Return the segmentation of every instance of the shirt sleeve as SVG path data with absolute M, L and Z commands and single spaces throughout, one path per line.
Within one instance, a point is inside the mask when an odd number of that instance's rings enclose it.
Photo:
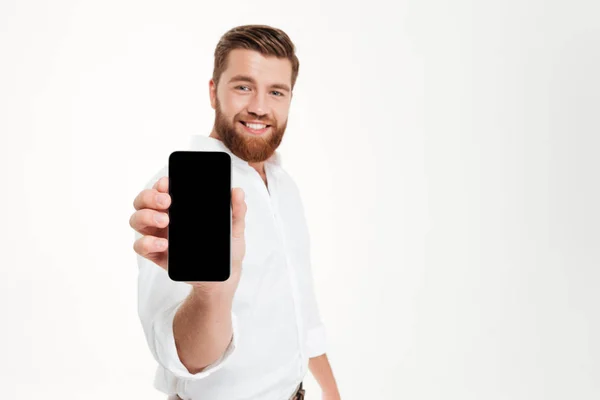
M 191 287 L 188 283 L 172 281 L 165 270 L 148 259 L 136 254 L 138 267 L 138 313 L 149 348 L 154 358 L 162 367 L 170 372 L 179 379 L 192 380 L 202 379 L 220 369 L 227 362 L 237 345 L 238 328 L 235 313 L 231 313 L 233 333 L 232 339 L 220 358 L 197 374 L 190 373 L 179 358 L 175 343 L 173 331 L 173 321 L 176 313 L 191 291 Z M 143 235 L 135 231 L 134 239 L 136 240 Z M 160 176 L 145 187 L 149 189 Z
M 309 268 L 307 279 L 308 284 L 306 293 L 305 306 L 307 311 L 306 315 L 307 337 L 306 342 L 307 350 L 307 354 L 309 358 L 315 357 L 324 354 L 327 348 L 327 337 L 326 330 L 321 318 L 315 295 L 312 275 Z

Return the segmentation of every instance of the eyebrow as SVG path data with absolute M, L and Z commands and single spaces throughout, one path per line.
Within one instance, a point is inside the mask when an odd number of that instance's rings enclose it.
M 251 77 L 244 75 L 236 75 L 230 79 L 228 83 L 237 82 L 241 81 L 256 84 L 256 81 Z M 270 84 L 270 88 L 284 90 L 290 92 L 291 90 L 289 86 L 285 84 L 279 83 L 275 83 L 271 85 Z

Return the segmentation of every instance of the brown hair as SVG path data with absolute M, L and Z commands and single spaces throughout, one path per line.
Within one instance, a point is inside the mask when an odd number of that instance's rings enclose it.
M 289 59 L 292 65 L 291 87 L 294 87 L 297 77 L 299 69 L 299 61 L 295 53 L 295 46 L 287 34 L 281 30 L 267 25 L 242 25 L 234 28 L 225 33 L 218 42 L 214 54 L 214 61 L 213 80 L 217 86 L 222 73 L 226 68 L 229 53 L 235 49 L 247 49 L 256 51 L 265 56 L 272 56 Z

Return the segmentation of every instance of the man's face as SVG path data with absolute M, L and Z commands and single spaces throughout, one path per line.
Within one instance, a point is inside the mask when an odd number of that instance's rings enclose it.
M 266 57 L 255 51 L 242 49 L 235 49 L 229 53 L 227 66 L 221 75 L 218 87 L 210 80 L 210 90 L 211 104 L 215 112 L 215 131 L 227 147 L 237 156 L 249 162 L 262 162 L 269 158 L 275 151 L 281 142 L 287 125 L 288 113 L 292 96 L 291 87 L 292 66 L 290 61 L 284 58 Z

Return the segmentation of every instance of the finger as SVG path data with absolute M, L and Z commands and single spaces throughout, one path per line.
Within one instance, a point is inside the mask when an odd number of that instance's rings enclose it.
M 156 258 L 158 255 L 154 253 L 162 253 L 166 251 L 168 247 L 168 240 L 163 238 L 158 238 L 150 235 L 146 235 L 136 240 L 133 245 L 134 251 L 141 256 L 147 258 Z
M 144 209 L 134 212 L 132 215 L 129 222 L 131 227 L 143 235 L 150 234 L 154 234 L 159 229 L 167 227 L 169 223 L 169 217 L 167 213 L 153 210 L 151 209 Z
M 232 192 L 232 236 L 235 238 L 241 238 L 244 236 L 245 226 L 245 217 L 247 209 L 247 206 L 245 202 L 245 194 L 241 188 L 235 188 Z
M 138 194 L 134 200 L 133 205 L 136 210 L 146 209 L 147 208 L 157 210 L 164 210 L 170 206 L 171 200 L 169 193 L 162 193 L 154 189 L 144 189 Z
M 167 270 L 168 260 L 168 251 L 163 251 L 165 252 L 150 253 L 146 258 L 162 268 L 166 270 Z
M 163 176 L 153 185 L 153 189 L 157 190 L 159 192 L 164 193 L 168 193 L 169 187 L 169 180 L 167 176 Z

